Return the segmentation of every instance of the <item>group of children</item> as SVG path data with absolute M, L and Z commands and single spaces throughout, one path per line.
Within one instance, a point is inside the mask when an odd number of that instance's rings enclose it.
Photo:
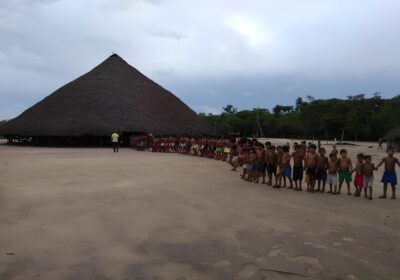
M 374 178 L 374 171 L 384 164 L 385 171 L 381 180 L 383 184 L 383 194 L 378 198 L 387 198 L 387 187 L 390 183 L 392 190 L 391 199 L 395 199 L 395 187 L 397 183 L 395 168 L 396 164 L 400 166 L 399 160 L 394 157 L 394 150 L 388 146 L 387 154 L 376 167 L 372 162 L 371 155 L 358 154 L 354 168 L 345 148 L 338 151 L 335 144 L 327 157 L 326 149 L 318 145 L 318 152 L 315 144 L 303 142 L 293 144 L 294 151 L 290 152 L 290 144 L 276 147 L 269 142 L 262 144 L 256 140 L 240 139 L 213 138 L 176 137 L 159 137 L 143 135 L 131 138 L 131 145 L 139 150 L 146 150 L 154 152 L 163 152 L 178 153 L 196 156 L 212 158 L 218 160 L 227 161 L 232 167 L 232 171 L 236 171 L 239 166 L 243 167 L 242 179 L 248 182 L 259 183 L 262 178 L 262 183 L 277 188 L 285 188 L 303 191 L 303 179 L 307 186 L 307 191 L 311 193 L 318 192 L 325 192 L 326 184 L 330 186 L 326 193 L 340 194 L 345 182 L 347 189 L 347 194 L 351 195 L 350 184 L 353 180 L 352 175 L 354 174 L 355 196 L 361 196 L 363 189 L 365 198 L 372 200 L 372 189 Z
M 159 137 L 152 135 L 143 135 L 141 136 L 137 136 L 131 137 L 131 146 L 139 150 L 145 150 L 154 152 L 173 153 L 178 153 L 196 156 L 206 157 L 226 161 L 229 156 L 232 144 L 235 140 L 223 138 L 209 137 L 204 137 L 198 138 L 186 136 L 182 137 L 168 136 L 170 137 Z
M 353 180 L 352 176 L 354 172 L 354 181 L 355 191 L 354 196 L 360 196 L 363 189 L 365 198 L 372 200 L 372 188 L 374 179 L 373 172 L 379 168 L 382 164 L 386 164 L 384 174 L 381 180 L 384 188 L 384 193 L 378 198 L 386 198 L 387 194 L 387 186 L 390 184 L 392 188 L 392 194 L 391 198 L 395 200 L 395 187 L 397 184 L 397 179 L 395 171 L 395 165 L 400 165 L 399 160 L 393 156 L 395 151 L 389 147 L 387 151 L 388 155 L 376 166 L 371 162 L 372 159 L 370 155 L 358 154 L 356 163 L 354 169 L 351 159 L 349 158 L 345 149 L 337 150 L 335 144 L 328 157 L 326 154 L 326 148 L 320 147 L 317 153 L 317 147 L 311 143 L 307 146 L 305 140 L 300 144 L 294 143 L 294 151 L 290 153 L 289 145 L 274 147 L 269 141 L 265 145 L 258 142 L 249 143 L 233 147 L 232 170 L 235 171 L 238 166 L 243 164 L 243 171 L 241 178 L 249 182 L 259 183 L 259 181 L 262 177 L 262 183 L 266 183 L 274 188 L 287 188 L 302 191 L 303 178 L 307 186 L 307 191 L 312 193 L 317 192 L 325 192 L 326 183 L 330 186 L 326 193 L 336 194 L 340 194 L 344 183 L 346 184 L 348 196 L 352 194 L 350 190 L 350 184 Z

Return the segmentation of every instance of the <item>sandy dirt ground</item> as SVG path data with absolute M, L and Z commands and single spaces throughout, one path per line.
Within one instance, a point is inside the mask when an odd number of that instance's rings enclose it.
M 139 152 L 126 148 L 115 154 L 109 149 L 37 148 L 0 145 L 0 279 L 279 279 L 400 279 L 400 200 L 382 200 L 375 198 L 383 192 L 380 182 L 381 169 L 375 176 L 374 201 L 342 195 L 312 194 L 282 189 L 278 190 L 259 184 L 241 182 L 238 173 L 231 172 L 226 163 L 208 159 L 177 155 Z M 365 143 L 360 146 L 348 147 L 352 156 L 359 151 L 370 153 L 377 164 L 384 153 Z

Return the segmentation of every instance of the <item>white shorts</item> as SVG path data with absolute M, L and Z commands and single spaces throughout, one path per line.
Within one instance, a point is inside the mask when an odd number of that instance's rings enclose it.
M 337 174 L 329 174 L 328 172 L 327 179 L 327 183 L 329 184 L 336 185 L 337 183 Z
M 374 177 L 372 176 L 366 177 L 368 176 L 363 176 L 363 184 L 364 186 L 362 187 L 366 188 L 370 187 L 372 188 Z
M 238 156 L 234 156 L 233 158 L 232 156 L 232 161 L 231 161 L 233 165 L 234 165 L 238 163 Z

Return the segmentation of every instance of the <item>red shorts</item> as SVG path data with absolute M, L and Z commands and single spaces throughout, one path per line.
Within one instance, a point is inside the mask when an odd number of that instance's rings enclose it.
M 356 187 L 363 188 L 363 175 L 355 175 L 354 180 L 354 184 Z

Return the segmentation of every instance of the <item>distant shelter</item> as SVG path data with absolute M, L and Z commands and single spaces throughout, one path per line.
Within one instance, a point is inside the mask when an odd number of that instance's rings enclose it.
M 385 135 L 384 139 L 386 140 L 387 144 L 388 147 L 392 147 L 398 151 L 400 151 L 400 127 L 398 127 L 391 130 Z
M 181 135 L 187 134 L 200 136 L 210 134 L 210 125 L 173 94 L 148 78 L 115 54 L 113 54 L 102 63 L 89 72 L 62 87 L 33 106 L 14 119 L 9 121 L 0 127 L 0 135 L 4 135 L 11 143 L 24 143 L 34 145 L 85 146 L 100 146 L 109 144 L 112 132 L 119 132 L 124 143 L 128 145 L 130 136 L 136 134 Z

